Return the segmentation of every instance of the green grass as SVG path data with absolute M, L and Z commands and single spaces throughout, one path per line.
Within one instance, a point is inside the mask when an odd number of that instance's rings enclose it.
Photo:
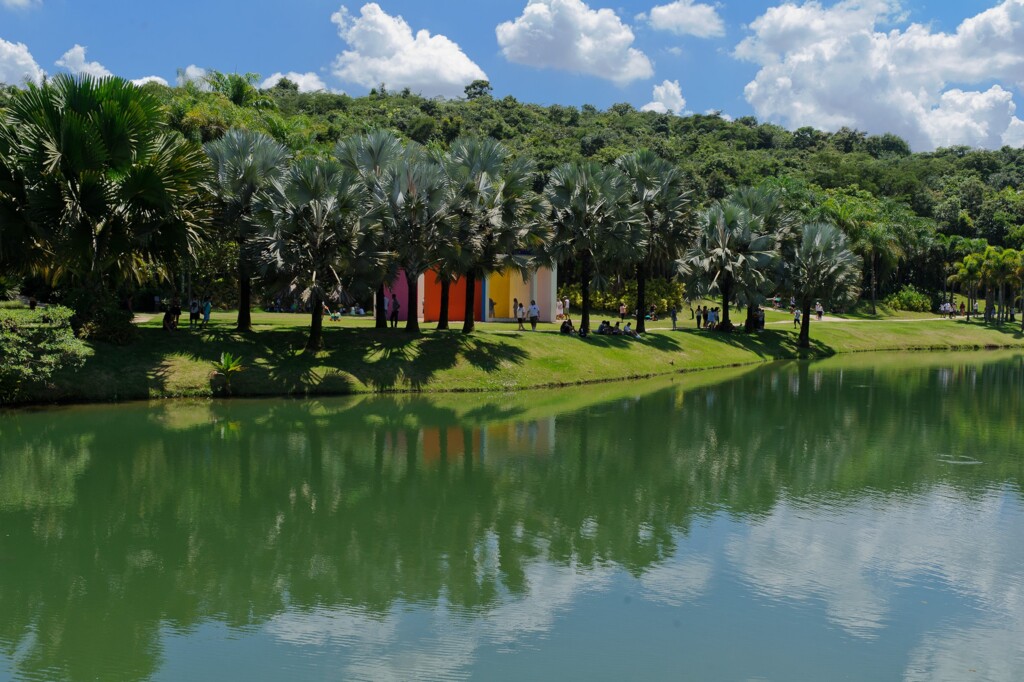
M 558 335 L 556 325 L 542 325 L 539 332 L 517 332 L 511 324 L 478 324 L 478 332 L 468 338 L 457 331 L 435 332 L 426 324 L 422 335 L 412 336 L 401 330 L 374 330 L 372 318 L 325 323 L 325 350 L 315 354 L 303 352 L 310 320 L 304 315 L 256 313 L 254 333 L 241 335 L 233 332 L 233 313 L 215 313 L 209 330 L 164 332 L 157 317 L 140 325 L 141 339 L 126 348 L 93 343 L 93 353 L 82 369 L 61 374 L 53 385 L 33 392 L 32 402 L 79 402 L 215 395 L 217 384 L 211 364 L 225 351 L 242 357 L 246 369 L 232 379 L 232 394 L 238 396 L 339 394 L 396 391 L 504 391 L 648 377 L 692 370 L 738 366 L 780 359 L 829 356 L 860 351 L 1005 347 L 1024 348 L 1024 338 L 1017 324 L 996 328 L 960 321 L 812 323 L 812 347 L 809 352 L 796 349 L 797 336 L 786 313 L 769 313 L 767 330 L 755 335 L 697 332 L 688 310 L 680 316 L 681 330 L 672 332 L 668 320 L 650 323 L 650 333 L 640 342 L 622 337 L 591 337 L 585 340 Z

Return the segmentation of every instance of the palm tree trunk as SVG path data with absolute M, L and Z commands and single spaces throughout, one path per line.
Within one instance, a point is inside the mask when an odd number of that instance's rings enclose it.
M 637 264 L 636 269 L 637 294 L 636 317 L 636 327 L 635 331 L 638 333 L 646 333 L 645 325 L 646 301 L 646 263 L 642 262 Z
M 476 273 L 472 272 L 465 276 L 466 291 L 465 300 L 464 322 L 462 332 L 469 335 L 475 331 L 475 295 Z
M 1005 306 L 1005 283 L 1001 283 L 999 287 L 999 311 L 998 322 L 1002 323 L 1006 321 L 1007 317 Z
M 582 297 L 580 331 L 589 334 L 590 332 L 590 287 L 592 275 L 592 257 L 588 252 L 583 254 L 581 268 L 582 273 L 581 290 Z
M 383 281 L 378 285 L 376 294 L 375 329 L 387 329 L 388 323 L 387 316 L 384 305 L 386 300 L 385 288 Z
M 251 313 L 251 300 L 252 296 L 251 289 L 252 284 L 247 265 L 244 259 L 244 256 L 240 256 L 238 265 L 239 285 L 239 306 L 236 326 L 236 330 L 240 332 L 248 332 L 252 330 Z
M 318 295 L 314 294 L 311 298 L 312 316 L 310 334 L 306 346 L 306 350 L 311 351 L 318 351 L 323 345 L 322 323 L 323 315 L 323 304 Z
M 450 294 L 451 280 L 442 276 L 440 284 L 441 289 L 440 294 L 440 306 L 439 317 L 436 330 L 449 330 L 449 312 Z
M 801 327 L 798 342 L 798 346 L 801 348 L 810 348 L 809 337 L 809 333 L 811 309 L 811 305 L 808 299 L 802 306 L 802 316 Z
M 870 278 L 871 300 L 871 315 L 877 315 L 876 306 L 876 278 L 875 257 L 872 252 L 870 264 Z
M 419 308 L 418 275 L 412 275 L 407 269 L 405 275 L 407 283 L 408 292 L 407 301 L 407 320 L 406 331 L 412 333 L 419 333 Z
M 731 284 L 728 284 L 722 287 L 722 318 L 719 326 L 725 331 L 731 331 L 732 326 L 730 319 L 730 313 L 729 302 L 731 298 Z

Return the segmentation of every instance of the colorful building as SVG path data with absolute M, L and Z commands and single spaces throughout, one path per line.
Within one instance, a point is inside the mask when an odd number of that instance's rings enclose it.
M 525 281 L 520 273 L 513 271 L 496 273 L 476 282 L 475 301 L 475 320 L 480 321 L 514 321 L 513 302 L 517 300 L 527 308 L 534 299 L 540 309 L 540 322 L 555 322 L 557 289 L 557 267 L 541 267 Z M 433 322 L 439 320 L 441 305 L 441 286 L 434 271 L 430 271 L 419 278 L 419 296 L 417 313 L 423 322 Z M 451 284 L 449 291 L 448 320 L 453 321 L 463 321 L 466 299 L 466 281 L 460 278 Z M 385 295 L 390 300 L 392 293 L 396 294 L 400 303 L 399 320 L 404 321 L 408 319 L 408 289 L 404 273 L 400 272 L 395 282 L 385 288 Z

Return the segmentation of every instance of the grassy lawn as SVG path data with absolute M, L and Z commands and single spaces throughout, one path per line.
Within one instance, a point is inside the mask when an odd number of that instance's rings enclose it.
M 256 313 L 253 334 L 239 335 L 233 331 L 234 313 L 215 313 L 209 329 L 166 333 L 157 317 L 140 325 L 141 339 L 127 348 L 94 343 L 93 354 L 82 369 L 59 376 L 54 385 L 33 395 L 35 401 L 97 401 L 214 395 L 211 362 L 227 351 L 242 357 L 247 369 L 233 379 L 234 395 L 303 395 L 401 391 L 504 391 L 646 377 L 690 370 L 739 366 L 778 359 L 828 356 L 859 351 L 1004 347 L 1024 348 L 1024 338 L 1017 324 L 996 328 L 961 321 L 877 322 L 850 325 L 839 322 L 812 323 L 812 347 L 809 352 L 796 349 L 796 331 L 788 324 L 770 324 L 788 320 L 788 313 L 769 313 L 767 330 L 755 335 L 698 332 L 687 310 L 680 317 L 681 331 L 671 331 L 669 321 L 653 322 L 643 341 L 619 337 L 591 337 L 585 340 L 559 335 L 555 324 L 541 325 L 538 332 L 516 332 L 513 323 L 478 324 L 478 332 L 468 338 L 458 331 L 436 332 L 427 324 L 419 337 L 401 330 L 374 330 L 372 318 L 325 323 L 325 349 L 317 354 L 303 353 L 309 321 L 306 315 Z

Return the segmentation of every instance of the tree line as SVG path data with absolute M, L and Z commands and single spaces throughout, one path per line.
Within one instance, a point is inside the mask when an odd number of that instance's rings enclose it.
M 554 261 L 581 287 L 581 329 L 589 329 L 590 292 L 622 277 L 636 280 L 637 330 L 644 331 L 645 283 L 654 277 L 680 277 L 693 295 L 721 297 L 723 329 L 731 329 L 730 306 L 752 309 L 772 293 L 796 296 L 805 312 L 801 343 L 807 345 L 806 313 L 817 299 L 841 303 L 865 289 L 874 304 L 879 285 L 901 270 L 903 278 L 947 285 L 957 254 L 909 204 L 850 187 L 826 189 L 784 175 L 721 193 L 652 146 L 599 162 L 596 156 L 557 163 L 518 152 L 506 135 L 460 134 L 443 143 L 378 127 L 341 137 L 328 147 L 289 146 L 267 129 L 265 111 L 279 116 L 292 92 L 256 90 L 252 77 L 213 73 L 201 88 L 195 82 L 176 89 L 136 87 L 120 79 L 58 78 L 6 92 L 0 122 L 0 265 L 5 276 L 35 275 L 60 285 L 84 324 L 99 336 L 125 318 L 117 306 L 118 293 L 152 280 L 233 261 L 241 332 L 250 330 L 254 282 L 268 290 L 288 290 L 306 301 L 312 313 L 309 349 L 322 345 L 322 303 L 346 295 L 377 292 L 403 271 L 409 285 L 408 310 L 416 310 L 418 277 L 436 271 L 442 285 L 441 328 L 447 328 L 447 290 L 457 277 L 468 280 L 464 332 L 473 332 L 473 282 L 499 270 L 528 271 Z M 180 99 L 223 103 L 248 114 L 252 128 L 201 129 L 202 145 L 189 136 Z M 491 99 L 486 89 L 478 86 L 464 106 Z M 412 314 L 406 328 L 417 332 L 419 322 Z

